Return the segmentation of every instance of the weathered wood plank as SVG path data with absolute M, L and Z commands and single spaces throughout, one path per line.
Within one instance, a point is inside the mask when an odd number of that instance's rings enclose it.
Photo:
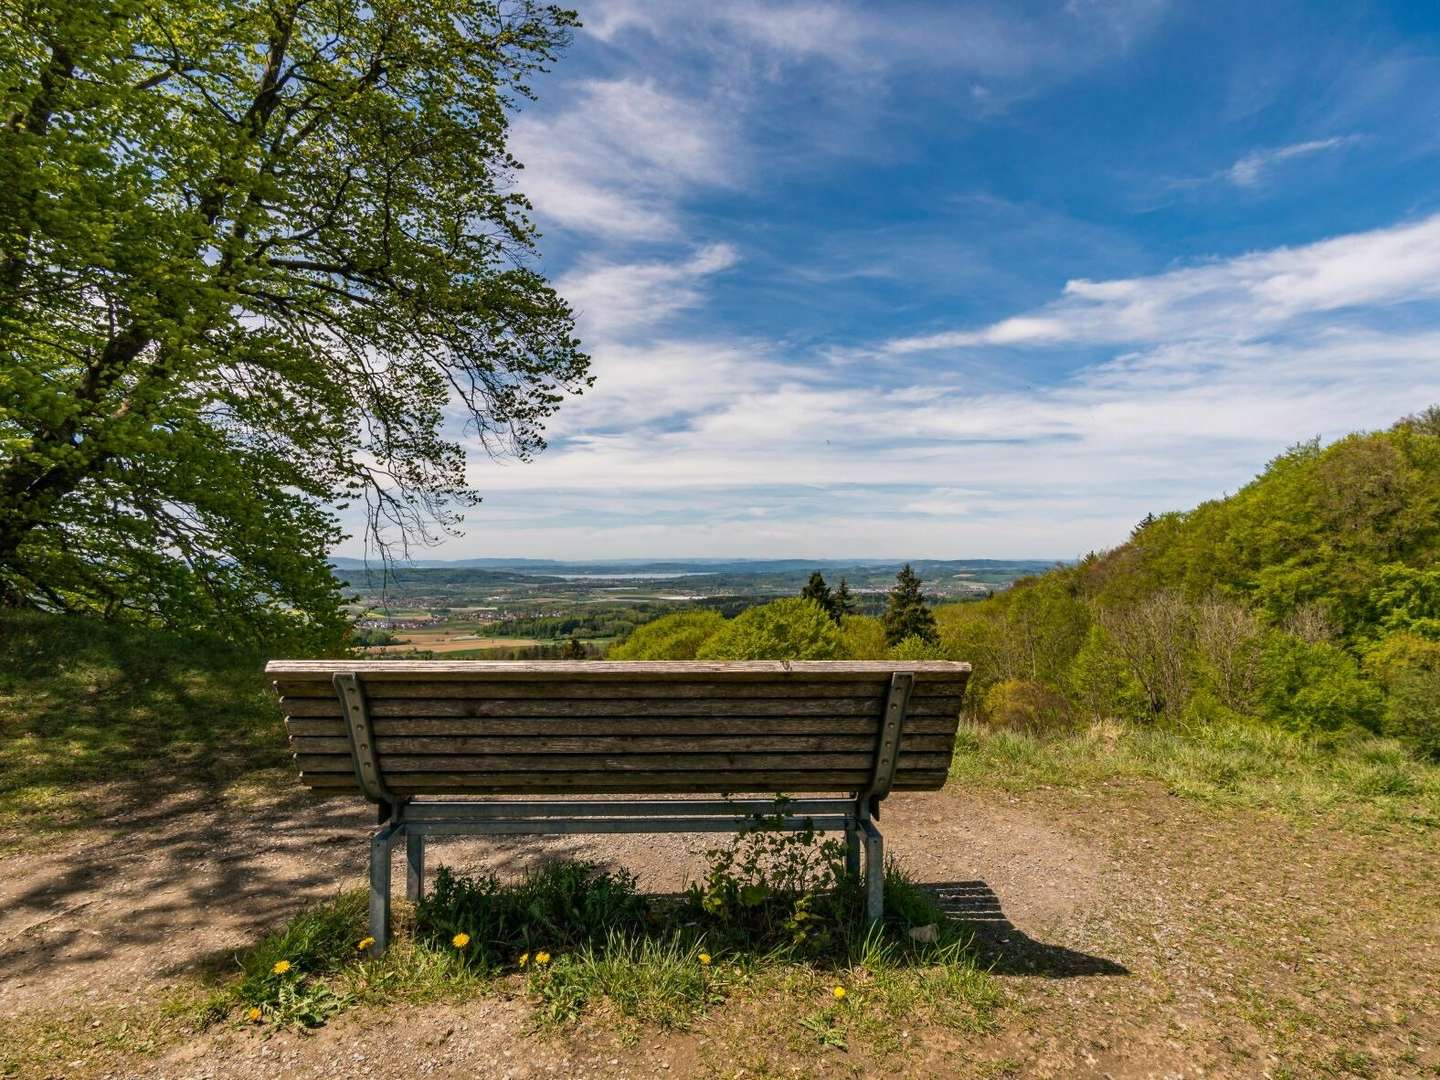
M 953 681 L 969 677 L 970 664 L 951 661 L 594 661 L 540 661 L 438 660 L 416 661 L 384 660 L 271 660 L 264 668 L 271 678 L 298 677 L 321 679 L 339 672 L 357 672 L 367 679 L 413 680 L 419 678 L 537 679 L 564 676 L 581 680 L 623 676 L 639 681 L 654 679 L 681 679 L 698 676 L 719 681 L 746 681 L 762 678 L 868 679 L 901 671 L 915 672 L 918 684 L 938 678 Z
M 826 699 L 818 701 L 803 699 L 637 700 L 578 700 L 562 702 L 534 700 L 456 699 L 390 699 L 367 697 L 367 712 L 375 719 L 404 717 L 509 717 L 582 716 L 601 717 L 674 716 L 878 716 L 882 704 L 879 698 Z M 279 706 L 287 715 L 317 717 L 342 715 L 339 699 L 282 699 Z
M 845 770 L 865 771 L 873 762 L 873 755 L 864 753 L 805 754 L 683 753 L 659 754 L 631 753 L 606 755 L 579 754 L 423 755 L 381 755 L 380 767 L 388 782 L 403 773 L 430 772 L 480 773 L 617 772 L 679 772 L 741 770 L 787 770 L 801 772 Z M 303 773 L 344 772 L 351 768 L 349 757 L 340 755 L 297 755 L 296 762 Z M 943 754 L 900 754 L 896 771 L 948 768 L 949 757 Z
M 494 783 L 495 774 L 401 774 L 402 779 L 387 785 L 397 795 L 453 794 L 735 794 L 781 792 L 792 794 L 860 791 L 868 781 L 869 773 L 819 773 L 789 774 L 771 773 L 617 774 L 608 772 L 587 774 L 513 774 L 505 783 Z M 300 779 L 318 793 L 360 794 L 354 779 L 339 774 L 317 774 Z M 939 790 L 948 776 L 945 771 L 913 772 L 897 778 L 892 790 Z
M 815 700 L 883 697 L 887 687 L 880 681 L 791 684 L 769 681 L 705 684 L 691 683 L 595 681 L 587 682 L 527 682 L 473 681 L 456 679 L 451 681 L 399 682 L 372 680 L 364 685 L 369 700 L 391 699 L 480 698 L 500 700 L 535 700 L 561 702 L 596 700 L 658 700 L 673 701 L 694 698 L 717 700 L 766 698 Z M 327 683 L 308 684 L 288 681 L 271 684 L 278 697 L 286 699 L 333 698 L 333 687 Z M 948 682 L 924 685 L 915 692 L 916 699 L 964 698 L 965 685 Z
M 673 734 L 691 736 L 735 734 L 744 735 L 871 735 L 878 733 L 878 718 L 827 718 L 647 717 L 635 718 L 533 717 L 529 718 L 500 717 L 494 718 L 448 718 L 378 719 L 371 724 L 376 736 L 490 736 L 513 735 L 612 736 Z M 285 725 L 292 736 L 345 737 L 343 723 L 337 718 L 300 718 L 289 718 Z M 902 730 L 906 734 L 954 735 L 959 719 L 953 716 L 907 718 Z
M 865 771 L 874 759 L 868 754 L 692 754 L 535 755 L 513 754 L 479 756 L 467 755 L 393 755 L 381 757 L 380 766 L 388 784 L 402 773 L 441 772 L 466 773 L 677 772 L 744 770 L 788 770 L 805 773 L 841 770 Z M 303 773 L 344 772 L 350 768 L 350 759 L 340 755 L 308 755 L 295 758 Z M 941 754 L 900 755 L 899 769 L 927 770 L 948 767 L 949 758 Z
M 372 698 L 492 697 L 502 699 L 522 699 L 537 698 L 546 700 L 656 698 L 669 700 L 688 697 L 718 698 L 779 697 L 829 698 L 834 697 L 882 696 L 887 682 L 879 676 L 866 680 L 829 681 L 759 680 L 746 682 L 664 681 L 636 681 L 617 678 L 585 681 L 554 679 L 523 681 L 487 680 L 477 676 L 474 680 L 372 680 L 366 690 Z M 289 678 L 273 680 L 272 686 L 281 697 L 327 697 L 335 695 L 328 678 L 305 681 Z M 963 682 L 923 684 L 926 693 L 953 695 L 963 692 Z
M 430 699 L 368 699 L 369 711 L 373 718 L 457 716 L 579 717 L 694 716 L 817 716 L 834 717 L 879 715 L 881 698 L 809 699 L 684 699 L 677 701 L 647 700 L 577 700 L 555 701 L 470 698 Z M 341 717 L 340 702 L 334 698 L 284 698 L 279 706 L 286 715 L 296 717 Z M 918 699 L 907 715 L 924 716 L 949 716 L 961 713 L 962 699 L 949 697 Z
M 727 735 L 541 736 L 432 736 L 376 738 L 376 747 L 379 754 L 610 753 L 684 753 L 689 752 L 758 753 L 773 752 L 804 753 L 845 752 L 874 754 L 874 735 L 753 735 Z M 289 744 L 296 754 L 351 754 L 347 738 L 333 737 L 292 737 Z M 915 735 L 902 738 L 902 752 L 949 752 L 954 738 L 943 735 Z
M 566 700 L 579 699 L 643 699 L 797 697 L 816 699 L 884 695 L 887 681 L 878 677 L 868 680 L 829 681 L 759 680 L 747 682 L 659 681 L 640 682 L 617 679 L 578 681 L 557 679 L 528 681 L 464 680 L 459 679 L 402 681 L 371 680 L 366 687 L 369 698 L 473 698 Z M 278 696 L 291 698 L 334 697 L 334 689 L 328 678 L 306 681 L 286 678 L 271 683 Z M 948 681 L 917 684 L 916 698 L 963 696 L 965 682 Z

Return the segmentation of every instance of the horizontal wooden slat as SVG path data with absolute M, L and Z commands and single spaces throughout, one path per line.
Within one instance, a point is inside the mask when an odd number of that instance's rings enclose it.
M 858 752 L 874 754 L 875 735 L 762 735 L 752 736 L 722 735 L 556 736 L 452 736 L 376 737 L 375 744 L 379 754 L 589 753 L 674 753 L 697 752 L 750 753 L 775 752 Z M 342 754 L 349 758 L 349 739 L 343 737 L 292 737 L 289 744 L 296 754 Z M 913 735 L 902 738 L 902 752 L 950 752 L 954 739 L 945 735 Z
M 583 680 L 622 677 L 638 681 L 654 679 L 682 680 L 699 676 L 707 680 L 747 681 L 775 677 L 826 680 L 888 678 L 891 673 L 899 671 L 916 673 L 918 684 L 933 679 L 961 680 L 969 675 L 970 664 L 951 661 L 579 661 L 519 661 L 465 660 L 456 661 L 342 660 L 272 660 L 264 671 L 273 678 L 325 678 L 335 673 L 356 672 L 365 679 L 394 680 L 472 678 L 532 680 L 565 677 Z
M 684 718 L 643 717 L 639 718 L 448 718 L 382 719 L 371 722 L 375 736 L 466 736 L 532 735 L 536 736 L 717 735 L 731 734 L 750 735 L 874 735 L 878 732 L 879 718 Z M 290 735 L 344 737 L 347 733 L 339 718 L 291 718 L 285 722 Z M 953 734 L 958 727 L 958 717 L 907 717 L 902 730 L 904 734 Z
M 580 681 L 552 679 L 527 681 L 495 681 L 478 678 L 471 680 L 372 680 L 364 685 L 372 698 L 491 697 L 501 699 L 530 699 L 561 700 L 702 697 L 706 698 L 791 697 L 821 698 L 883 695 L 889 679 L 830 681 L 765 680 L 748 682 L 662 681 L 640 682 L 618 679 Z M 316 680 L 276 679 L 272 685 L 279 696 L 298 697 L 335 697 L 335 692 L 329 676 Z M 964 692 L 964 680 L 917 683 L 917 694 L 957 696 Z
M 674 771 L 618 774 L 608 771 L 585 773 L 536 773 L 496 774 L 443 772 L 398 774 L 404 779 L 387 779 L 387 788 L 397 795 L 433 793 L 478 794 L 523 793 L 699 793 L 732 794 L 781 791 L 789 793 L 847 791 L 861 790 L 869 781 L 869 771 L 761 772 L 738 771 L 678 773 Z M 338 773 L 301 773 L 302 782 L 317 790 L 359 791 L 353 777 Z M 894 786 L 896 790 L 932 790 L 944 784 L 945 770 L 915 771 L 898 778 Z
M 554 678 L 527 681 L 452 680 L 373 680 L 365 685 L 371 697 L 453 697 L 540 698 L 559 701 L 617 698 L 751 697 L 877 697 L 885 691 L 887 679 L 819 683 L 815 681 L 771 680 L 738 683 L 650 681 L 644 683 L 616 678 L 582 681 Z M 336 697 L 331 680 L 299 681 L 287 678 L 274 681 L 275 691 L 283 697 Z M 956 693 L 956 683 L 946 683 L 944 693 Z
M 553 680 L 523 682 L 450 679 L 422 681 L 373 680 L 364 684 L 369 698 L 453 698 L 536 699 L 556 701 L 610 699 L 624 700 L 704 698 L 745 698 L 766 697 L 815 699 L 883 696 L 889 680 L 829 682 L 771 680 L 736 683 L 714 682 L 637 682 L 614 679 L 581 682 Z M 272 685 L 278 696 L 292 698 L 334 698 L 336 694 L 328 677 L 319 681 L 276 680 Z M 918 682 L 914 696 L 918 699 L 937 697 L 961 697 L 966 687 L 964 681 Z
M 882 707 L 881 698 L 857 698 L 814 700 L 801 699 L 641 700 L 579 700 L 560 702 L 535 700 L 457 699 L 405 699 L 367 698 L 367 713 L 374 718 L 437 716 L 516 716 L 520 717 L 557 716 L 635 717 L 641 716 L 878 716 Z M 293 716 L 341 716 L 339 698 L 281 699 L 281 711 Z
M 728 754 L 696 753 L 601 755 L 577 754 L 425 755 L 382 755 L 379 764 L 387 784 L 403 773 L 442 771 L 474 773 L 546 772 L 632 772 L 757 770 L 776 769 L 807 772 L 845 770 L 865 771 L 873 766 L 872 753 L 791 754 Z M 295 760 L 303 773 L 352 771 L 351 758 L 338 755 L 301 755 Z M 899 754 L 896 771 L 946 768 L 950 760 L 945 754 Z

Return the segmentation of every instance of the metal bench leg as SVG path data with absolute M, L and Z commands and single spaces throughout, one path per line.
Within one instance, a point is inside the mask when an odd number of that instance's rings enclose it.
M 866 907 L 867 921 L 872 923 L 882 919 L 884 911 L 884 870 L 883 839 L 878 829 L 867 817 L 860 822 L 864 833 L 866 884 Z
M 369 899 L 370 935 L 374 940 L 372 951 L 375 956 L 383 955 L 388 945 L 390 935 L 392 850 L 394 840 L 403 828 L 392 823 L 381 827 L 372 835 L 370 855 L 370 895 Z
M 407 832 L 406 841 L 407 864 L 406 883 L 406 896 L 409 901 L 418 903 L 424 895 L 424 857 L 425 839 L 423 835 L 415 832 Z
M 847 876 L 853 880 L 859 879 L 861 864 L 861 843 L 858 825 L 853 821 L 846 826 L 845 835 L 846 852 L 845 857 L 845 868 Z

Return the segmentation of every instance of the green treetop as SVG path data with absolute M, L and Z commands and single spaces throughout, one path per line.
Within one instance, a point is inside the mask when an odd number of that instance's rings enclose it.
M 493 452 L 525 457 L 542 448 L 544 420 L 588 379 L 569 307 L 532 267 L 535 235 L 505 142 L 510 111 L 529 92 L 526 81 L 566 44 L 574 13 L 530 1 L 434 0 L 421 4 L 376 0 L 39 0 L 0 11 L 0 602 L 212 627 L 240 637 L 288 631 L 332 639 L 343 622 L 325 552 L 341 536 L 337 508 L 349 507 L 369 545 L 383 554 L 454 528 L 477 497 L 466 477 L 465 436 Z
M 832 618 L 838 620 L 838 616 L 835 606 L 835 600 L 831 590 L 819 570 L 812 572 L 806 584 L 800 593 L 800 597 L 814 602 Z
M 888 594 L 886 610 L 882 618 L 887 644 L 892 647 L 909 638 L 916 638 L 924 642 L 933 644 L 939 640 L 934 616 L 924 601 L 921 579 L 907 562 L 898 573 L 895 585 Z

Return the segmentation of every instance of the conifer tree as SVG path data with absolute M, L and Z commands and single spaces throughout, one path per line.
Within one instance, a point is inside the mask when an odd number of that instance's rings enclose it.
M 815 602 L 833 619 L 838 620 L 834 596 L 820 571 L 816 570 L 812 572 L 800 595 L 801 599 L 807 599 Z
M 857 606 L 849 587 L 846 579 L 842 577 L 838 586 L 833 594 L 834 610 L 833 615 L 838 623 L 846 615 L 856 614 Z
M 925 604 L 920 577 L 907 562 L 897 574 L 896 584 L 888 594 L 887 607 L 882 620 L 887 644 L 892 647 L 912 636 L 931 644 L 938 643 L 938 632 L 933 614 Z

